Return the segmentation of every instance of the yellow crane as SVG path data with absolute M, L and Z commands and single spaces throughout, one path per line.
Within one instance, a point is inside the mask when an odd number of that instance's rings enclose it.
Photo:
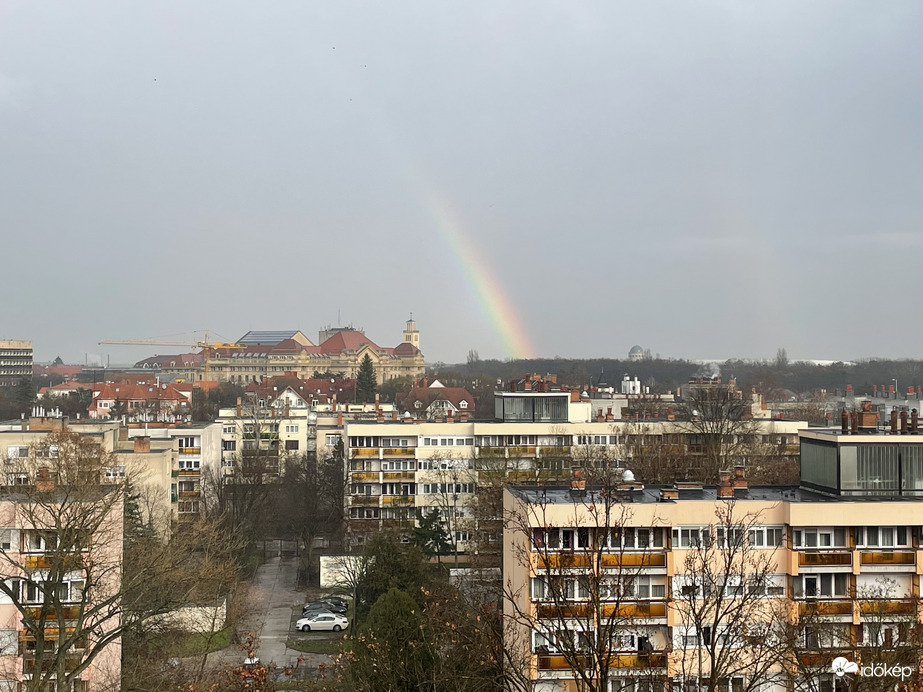
M 205 338 L 199 341 L 169 341 L 152 338 L 146 339 L 103 340 L 97 343 L 101 344 L 140 345 L 161 345 L 194 347 L 202 349 L 203 371 L 203 380 L 208 381 L 210 377 L 210 361 L 211 353 L 218 349 L 243 349 L 247 347 L 238 343 L 210 342 L 209 337 L 209 330 L 204 330 Z

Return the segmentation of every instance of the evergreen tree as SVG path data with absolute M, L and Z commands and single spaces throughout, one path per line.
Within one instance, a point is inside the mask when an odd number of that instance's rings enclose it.
M 35 401 L 36 395 L 35 387 L 31 377 L 22 377 L 16 387 L 15 397 L 17 402 L 21 404 L 31 404 Z
M 442 515 L 438 509 L 434 509 L 427 513 L 417 512 L 418 526 L 413 529 L 413 543 L 428 557 L 435 556 L 439 557 L 450 552 L 451 548 L 450 539 L 442 520 Z
M 359 403 L 368 403 L 374 401 L 375 394 L 377 390 L 377 378 L 372 360 L 368 354 L 366 354 L 360 364 L 356 381 L 356 398 Z

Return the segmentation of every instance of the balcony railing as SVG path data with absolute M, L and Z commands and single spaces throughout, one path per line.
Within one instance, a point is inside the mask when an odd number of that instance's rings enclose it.
M 822 616 L 843 615 L 851 615 L 853 611 L 853 603 L 849 600 L 809 600 L 799 602 L 799 610 L 802 615 L 818 615 Z
M 860 553 L 860 564 L 865 565 L 915 565 L 915 553 L 911 551 L 864 551 Z
M 610 660 L 612 668 L 647 669 L 652 668 L 666 668 L 667 658 L 666 654 L 653 652 L 649 654 L 615 654 Z M 546 654 L 538 654 L 538 670 L 570 670 L 571 666 L 564 655 Z M 585 656 L 578 657 L 580 665 L 589 665 L 589 660 Z
M 375 457 L 379 456 L 377 448 L 353 448 L 351 451 L 351 457 Z
M 179 447 L 179 454 L 184 455 L 201 455 L 201 447 Z
M 382 448 L 383 456 L 408 456 L 413 457 L 415 454 L 415 448 L 409 447 L 404 448 Z
M 74 605 L 72 606 L 62 606 L 61 613 L 64 619 L 69 620 L 79 617 L 80 605 Z M 42 611 L 41 606 L 25 606 L 24 613 L 30 620 L 40 620 Z M 53 622 L 57 620 L 57 612 L 50 608 L 45 613 L 46 622 Z M 45 638 L 49 638 L 47 634 L 47 628 Z M 55 628 L 55 635 L 58 633 Z M 22 631 L 27 633 L 27 630 Z
M 47 554 L 33 554 L 25 556 L 25 562 L 24 566 L 26 570 L 45 570 L 50 569 L 57 564 L 64 569 L 78 569 L 82 568 L 84 564 L 83 555 L 77 552 L 70 554 L 51 555 Z
M 666 601 L 632 601 L 619 603 L 605 604 L 601 606 L 602 616 L 608 618 L 615 616 L 621 618 L 661 618 L 666 617 Z M 549 604 L 538 604 L 537 613 L 539 618 L 584 618 L 589 617 L 593 614 L 594 606 L 586 603 L 575 603 L 561 606 Z
M 911 600 L 868 600 L 860 602 L 860 612 L 864 615 L 912 615 L 916 613 L 916 604 Z
M 363 471 L 359 472 L 350 472 L 350 480 L 353 482 L 368 481 L 379 482 L 379 473 L 372 471 Z
M 577 551 L 550 552 L 546 554 L 539 553 L 536 558 L 540 568 L 564 568 L 568 567 L 583 568 L 594 566 L 597 557 L 601 558 L 601 566 L 606 567 L 664 567 L 666 563 L 666 554 L 662 552 L 622 553 L 605 553 L 599 556 L 593 550 L 587 551 L 575 550 Z
M 350 505 L 355 506 L 372 506 L 377 507 L 380 503 L 380 496 L 376 495 L 371 496 L 363 495 L 350 496 Z
M 386 481 L 399 481 L 414 482 L 415 476 L 415 472 L 411 470 L 407 471 L 383 472 L 383 479 Z
M 850 566 L 852 563 L 852 556 L 850 551 L 824 551 L 822 552 L 799 552 L 799 566 Z
M 383 496 L 382 500 L 382 504 L 387 505 L 406 506 L 410 506 L 414 504 L 414 496 Z

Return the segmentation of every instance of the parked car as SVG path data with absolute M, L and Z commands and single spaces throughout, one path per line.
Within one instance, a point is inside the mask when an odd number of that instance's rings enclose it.
M 338 632 L 348 626 L 348 620 L 344 616 L 329 612 L 318 612 L 309 615 L 300 619 L 296 622 L 296 629 L 305 632 L 312 631 L 330 631 Z
M 319 599 L 319 602 L 331 604 L 343 609 L 348 609 L 348 601 L 344 598 L 340 596 L 334 595 L 329 595 Z
M 327 602 L 320 601 L 305 604 L 302 609 L 303 616 L 313 612 L 331 612 L 339 614 L 345 614 L 347 608 L 341 607 Z

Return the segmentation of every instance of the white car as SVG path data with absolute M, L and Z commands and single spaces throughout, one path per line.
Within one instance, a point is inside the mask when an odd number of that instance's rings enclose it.
M 347 618 L 341 615 L 329 612 L 312 613 L 305 617 L 298 619 L 296 623 L 296 629 L 304 632 L 313 631 L 331 630 L 335 632 L 339 632 L 348 626 L 348 622 Z

